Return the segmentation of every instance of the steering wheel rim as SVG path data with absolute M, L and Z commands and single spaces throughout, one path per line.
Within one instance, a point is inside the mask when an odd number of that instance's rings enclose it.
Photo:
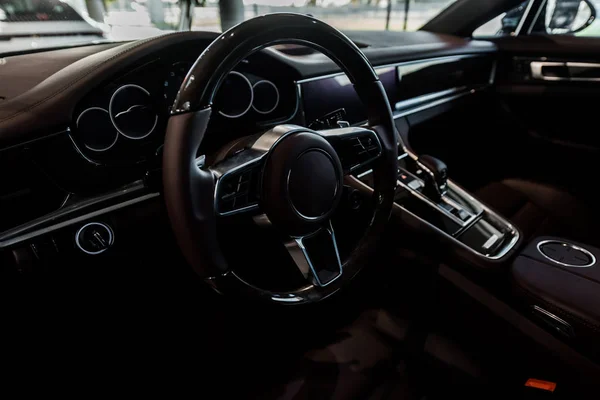
M 163 183 L 166 206 L 177 241 L 186 259 L 198 274 L 220 291 L 241 291 L 284 304 L 294 304 L 319 301 L 333 294 L 357 274 L 369 255 L 391 212 L 397 176 L 397 141 L 391 109 L 382 85 L 369 61 L 353 42 L 336 29 L 314 18 L 305 15 L 284 13 L 268 15 L 251 19 L 226 31 L 207 47 L 194 64 L 183 82 L 172 109 L 168 124 L 163 154 Z M 275 149 L 295 147 L 279 143 L 287 141 L 296 146 L 301 142 L 299 135 L 304 133 L 308 150 L 317 149 L 332 159 L 333 169 L 337 171 L 337 149 L 332 153 L 325 141 L 338 144 L 367 137 L 377 139 L 378 153 L 373 163 L 374 191 L 374 213 L 370 224 L 355 250 L 340 270 L 339 277 L 325 285 L 310 283 L 298 290 L 286 292 L 274 292 L 257 288 L 246 282 L 230 269 L 221 251 L 216 235 L 216 197 L 221 176 L 213 170 L 198 167 L 196 156 L 210 120 L 213 99 L 220 85 L 227 75 L 242 59 L 259 50 L 279 43 L 299 43 L 321 51 L 339 65 L 349 78 L 367 109 L 369 129 L 351 128 L 342 132 L 317 132 L 294 126 L 279 126 L 267 132 L 252 147 L 266 150 L 258 159 L 266 162 L 275 158 Z M 311 225 L 305 219 L 294 228 L 310 230 Z M 271 216 L 275 219 L 284 220 L 271 208 Z M 335 247 L 335 238 L 331 227 L 330 235 Z M 344 175 L 348 172 L 344 165 Z M 329 228 L 322 226 L 318 230 Z

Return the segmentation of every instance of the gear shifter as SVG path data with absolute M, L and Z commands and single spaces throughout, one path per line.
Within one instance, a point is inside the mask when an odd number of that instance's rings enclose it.
M 446 164 L 440 160 L 431 156 L 423 155 L 418 158 L 417 163 L 424 171 L 423 177 L 425 181 L 424 191 L 427 196 L 436 202 L 441 201 L 442 197 L 446 192 L 448 175 Z

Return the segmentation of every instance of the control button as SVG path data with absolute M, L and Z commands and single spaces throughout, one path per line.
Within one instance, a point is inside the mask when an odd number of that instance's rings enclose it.
M 423 187 L 423 186 L 422 182 L 416 179 L 413 179 L 413 180 L 409 182 L 407 186 L 415 191 Z
M 258 176 L 259 171 L 251 168 L 250 170 L 238 171 L 225 175 L 221 180 L 218 190 L 218 212 L 223 213 L 227 213 L 248 207 L 257 204 L 258 200 L 258 191 L 257 186 L 259 181 Z
M 405 171 L 401 169 L 400 168 L 398 176 L 398 180 L 403 184 L 415 191 L 417 191 L 423 187 L 424 187 L 424 185 L 422 181 L 418 179 L 417 179 Z
M 467 211 L 463 210 L 459 210 L 458 213 L 457 212 L 459 218 L 463 221 L 464 221 L 468 220 L 471 216 Z
M 107 250 L 114 242 L 114 236 L 111 228 L 103 223 L 93 222 L 85 225 L 80 228 L 75 235 L 76 246 L 85 253 L 92 255 L 97 255 Z

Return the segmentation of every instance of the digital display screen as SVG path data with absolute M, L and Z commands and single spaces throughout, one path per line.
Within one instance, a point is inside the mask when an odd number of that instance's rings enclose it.
M 327 78 L 306 81 L 301 84 L 301 87 L 305 117 L 307 125 L 316 120 L 333 111 L 343 108 L 345 111 L 345 120 L 352 124 L 360 123 L 367 119 L 366 107 L 362 102 L 355 90 L 354 86 L 346 75 L 343 74 Z M 397 86 L 397 81 L 396 68 L 392 67 L 381 68 L 376 70 L 385 88 L 389 99 L 393 100 Z

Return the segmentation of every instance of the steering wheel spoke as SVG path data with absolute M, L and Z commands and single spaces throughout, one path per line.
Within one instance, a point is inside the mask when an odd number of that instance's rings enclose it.
M 327 224 L 316 232 L 299 238 L 290 238 L 285 242 L 285 246 L 297 267 L 306 279 L 310 280 L 312 284 L 321 287 L 327 286 L 342 276 L 343 269 L 332 224 L 329 220 Z
M 260 173 L 263 164 L 264 152 L 253 149 L 246 149 L 226 159 L 210 168 L 216 178 L 215 191 L 215 210 L 218 216 L 225 216 L 258 210 Z
M 335 149 L 341 161 L 345 175 L 365 166 L 379 158 L 382 153 L 382 146 L 375 131 L 367 128 L 359 127 L 347 127 L 335 129 L 323 130 L 318 131 Z

